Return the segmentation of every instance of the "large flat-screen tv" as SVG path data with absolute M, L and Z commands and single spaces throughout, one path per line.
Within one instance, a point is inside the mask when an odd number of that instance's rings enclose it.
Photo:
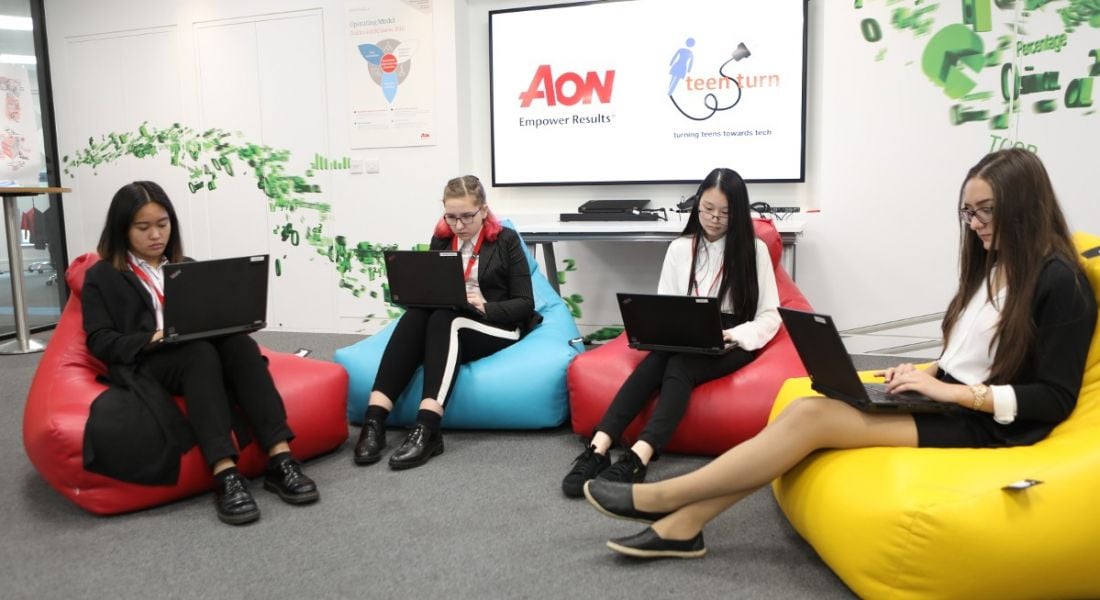
M 729 166 L 754 183 L 804 181 L 807 0 L 606 0 L 491 11 L 489 15 L 493 185 L 508 186 L 695 182 L 714 166 Z

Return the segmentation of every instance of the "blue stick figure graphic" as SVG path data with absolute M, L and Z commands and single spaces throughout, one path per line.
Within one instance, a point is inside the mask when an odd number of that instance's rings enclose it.
M 678 50 L 670 62 L 671 67 L 670 70 L 671 79 L 668 92 L 668 96 L 672 96 L 678 84 L 691 70 L 693 62 L 693 52 L 689 49 L 694 46 L 695 42 L 694 38 L 688 37 L 685 43 L 687 47 Z

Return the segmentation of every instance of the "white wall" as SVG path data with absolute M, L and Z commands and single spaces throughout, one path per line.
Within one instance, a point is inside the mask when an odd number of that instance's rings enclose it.
M 407 245 L 424 241 L 438 213 L 439 187 L 453 175 L 470 172 L 490 181 L 488 66 L 488 11 L 547 3 L 542 0 L 465 0 L 435 3 L 436 146 L 357 151 L 350 148 L 346 78 L 348 62 L 344 3 L 336 0 L 239 0 L 234 2 L 166 0 L 160 2 L 51 0 L 47 7 L 61 154 L 66 154 L 107 132 L 132 130 L 143 121 L 232 129 L 263 143 L 291 149 L 297 165 L 307 163 L 313 154 L 379 159 L 380 175 L 322 172 L 316 176 L 333 208 L 325 230 L 356 240 Z M 1070 78 L 1088 75 L 1088 49 L 1100 47 L 1100 29 L 1081 26 L 1064 52 L 1013 58 L 1022 67 L 1063 72 L 1062 91 L 1026 97 L 1008 132 L 990 130 L 988 120 L 953 126 L 947 116 L 954 103 L 921 72 L 922 53 L 939 28 L 961 20 L 959 5 L 936 5 L 927 16 L 932 24 L 923 32 L 891 25 L 893 12 L 913 7 L 809 1 L 809 54 L 806 183 L 751 185 L 751 199 L 811 209 L 798 253 L 798 284 L 816 308 L 834 314 L 842 329 L 942 311 L 954 286 L 958 230 L 955 205 L 962 176 L 991 146 L 991 135 L 1005 134 L 1036 146 L 1051 172 L 1074 227 L 1100 232 L 1088 156 L 1100 130 L 1096 111 L 1060 109 L 1050 114 L 1036 114 L 1031 106 L 1038 98 L 1060 98 Z M 66 198 L 70 253 L 93 248 L 109 197 L 123 182 L 143 177 L 163 182 L 180 205 L 190 254 L 205 257 L 264 250 L 286 258 L 288 271 L 274 282 L 272 320 L 279 328 L 324 331 L 371 331 L 381 323 L 363 317 L 384 314 L 382 302 L 338 289 L 333 266 L 310 249 L 293 249 L 270 234 L 287 216 L 266 211 L 265 199 L 244 179 L 192 195 L 186 190 L 186 175 L 161 160 L 127 159 L 97 170 L 84 167 L 62 182 L 75 190 Z M 563 293 L 584 295 L 582 326 L 597 327 L 618 321 L 611 291 L 655 288 L 663 246 L 656 244 L 561 244 L 557 257 L 576 259 L 579 271 L 569 274 Z M 490 203 L 499 215 L 567 212 L 588 199 L 642 197 L 667 208 L 692 191 L 690 185 L 491 188 Z M 1008 27 L 1015 14 L 995 8 L 995 28 L 980 35 L 989 51 L 1000 37 L 1021 30 L 1024 42 L 1060 30 L 1055 11 L 1031 11 L 1022 29 Z M 868 43 L 859 32 L 862 19 L 877 18 L 885 38 Z M 999 67 L 982 70 L 977 91 L 999 91 Z M 993 99 L 965 101 L 972 108 L 1001 111 L 995 93 Z
M 342 1 L 255 0 L 230 2 L 179 0 L 154 2 L 58 0 L 47 5 L 60 154 L 70 154 L 108 133 L 134 131 L 144 120 L 162 128 L 176 121 L 200 131 L 211 126 L 239 132 L 245 140 L 292 151 L 291 166 L 303 172 L 315 154 L 378 160 L 379 174 L 352 175 L 345 171 L 319 171 L 311 181 L 322 186 L 321 200 L 333 206 L 324 226 L 327 234 L 380 243 L 409 244 L 426 241 L 439 210 L 440 187 L 459 171 L 459 154 L 453 5 L 436 1 L 434 15 L 436 146 L 351 150 L 348 131 L 347 64 L 352 51 L 346 40 L 346 7 Z M 161 156 L 153 159 L 126 158 L 98 168 L 80 167 L 62 181 L 74 191 L 65 197 L 70 255 L 93 250 L 112 194 L 122 185 L 138 178 L 161 182 L 178 207 L 188 255 L 203 258 L 264 251 L 283 261 L 283 277 L 273 277 L 269 318 L 274 329 L 322 331 L 372 330 L 381 324 L 364 322 L 365 315 L 386 313 L 384 303 L 367 295 L 356 297 L 341 288 L 332 263 L 304 244 L 295 248 L 273 236 L 271 230 L 290 220 L 300 227 L 322 222 L 317 215 L 272 213 L 252 177 L 219 178 L 217 191 L 188 192 L 186 174 Z

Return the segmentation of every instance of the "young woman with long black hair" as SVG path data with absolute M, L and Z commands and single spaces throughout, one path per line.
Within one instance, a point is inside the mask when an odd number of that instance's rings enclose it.
M 778 293 L 770 256 L 765 244 L 755 237 L 746 185 L 737 172 L 722 168 L 712 170 L 698 187 L 695 203 L 682 236 L 672 242 L 667 251 L 658 286 L 659 294 L 720 297 L 725 342 L 736 347 L 719 356 L 651 351 L 620 388 L 584 451 L 578 456 L 562 483 L 563 492 L 569 497 L 581 497 L 585 482 L 595 477 L 610 481 L 638 483 L 644 481 L 649 461 L 669 440 L 687 409 L 692 390 L 698 385 L 734 372 L 754 360 L 755 352 L 767 344 L 779 329 Z M 608 451 L 645 406 L 655 391 L 659 391 L 654 411 L 637 440 L 613 466 Z

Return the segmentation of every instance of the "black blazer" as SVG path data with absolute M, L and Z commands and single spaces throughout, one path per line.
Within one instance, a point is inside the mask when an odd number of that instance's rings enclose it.
M 484 241 L 479 253 L 478 264 L 478 281 L 481 292 L 485 299 L 485 321 L 491 324 L 507 327 L 519 327 L 524 334 L 542 321 L 542 316 L 535 312 L 530 270 L 518 234 L 513 230 L 504 226 L 494 242 Z M 453 248 L 453 238 L 432 237 L 430 244 L 430 250 L 449 250 Z
M 1013 386 L 1017 401 L 1017 417 L 1010 425 L 999 425 L 989 414 L 966 411 L 962 413 L 976 426 L 987 431 L 1003 445 L 1028 445 L 1045 438 L 1056 425 L 1066 419 L 1074 409 L 1081 385 L 1087 355 L 1097 320 L 1096 298 L 1088 281 L 1079 271 L 1058 258 L 1049 258 L 1039 274 L 1034 297 L 1031 303 L 1031 316 L 1036 336 L 1021 374 L 1016 381 L 1008 382 Z
M 132 271 L 117 271 L 109 261 L 100 261 L 87 270 L 81 296 L 84 328 L 88 350 L 107 365 L 110 386 L 93 401 L 84 434 L 83 460 L 85 469 L 125 481 L 149 485 L 172 485 L 178 480 L 179 457 L 196 443 L 190 425 L 169 394 L 158 381 L 139 372 L 137 365 L 156 328 L 155 311 L 149 293 Z
M 140 353 L 150 341 L 156 329 L 156 317 L 151 297 L 137 276 L 129 270 L 119 271 L 108 261 L 102 260 L 87 270 L 82 294 L 83 323 L 89 349 L 95 357 L 108 364 L 135 364 Z

